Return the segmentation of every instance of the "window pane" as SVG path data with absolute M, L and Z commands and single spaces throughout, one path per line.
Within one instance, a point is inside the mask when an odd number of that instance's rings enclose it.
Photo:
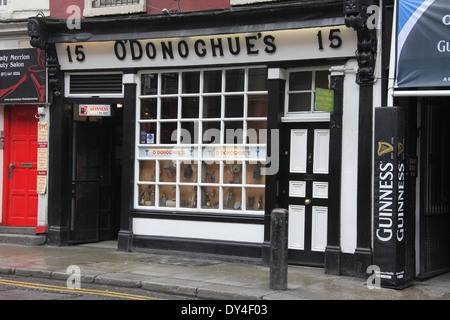
M 159 177 L 159 181 L 162 182 L 175 182 L 176 180 L 176 163 L 171 160 L 160 160 L 159 163 L 159 173 L 160 171 Z
M 198 143 L 198 136 L 197 132 L 198 124 L 195 122 L 181 122 L 181 130 L 182 128 L 181 135 L 181 141 L 178 142 L 181 144 L 194 144 Z
M 226 73 L 226 91 L 229 92 L 244 91 L 244 86 L 245 70 L 243 69 L 237 69 L 235 70 L 227 70 Z
M 156 74 L 143 74 L 141 78 L 141 94 L 144 95 L 152 95 L 157 94 L 158 80 L 158 75 Z
M 248 117 L 266 117 L 267 115 L 267 95 L 259 95 L 255 96 L 248 96 L 248 109 L 247 113 Z
M 217 209 L 219 206 L 219 196 L 218 187 L 202 187 L 201 190 L 201 207 L 205 209 Z
M 159 185 L 159 192 L 160 198 L 158 199 L 159 201 L 159 206 L 166 207 L 175 207 L 176 205 L 176 186 L 174 185 Z
M 249 69 L 248 90 L 251 91 L 266 91 L 267 89 L 267 69 L 265 68 L 257 68 L 253 69 Z
M 238 117 L 241 118 L 243 117 L 244 103 L 244 97 L 242 96 L 227 96 L 225 99 L 225 117 L 230 118 Z
M 203 162 L 202 165 L 202 183 L 219 183 L 220 181 L 220 167 L 219 163 L 215 162 L 210 162 L 212 163 Z
M 202 135 L 203 143 L 212 143 L 216 144 L 220 143 L 220 135 L 221 131 L 220 130 L 221 128 L 220 121 L 214 121 L 212 122 L 203 122 L 203 126 Z
M 140 126 L 140 136 L 139 143 L 142 144 L 155 144 L 156 142 L 156 131 L 157 127 L 156 123 L 141 123 Z
M 311 90 L 312 78 L 312 72 L 308 71 L 304 71 L 306 72 L 296 72 L 290 73 L 289 80 L 289 91 L 307 90 Z
M 147 185 L 139 185 L 138 188 L 138 196 L 139 196 L 138 200 L 138 204 L 141 206 L 155 206 L 155 186 Z
M 328 71 L 317 71 L 315 75 L 315 87 L 317 88 L 328 89 L 329 87 L 329 83 L 328 79 L 329 73 Z
M 178 73 L 163 73 L 161 78 L 162 84 L 161 94 L 174 94 L 178 93 Z
M 266 121 L 248 121 L 247 124 L 247 143 L 252 144 L 263 144 L 267 143 L 267 125 Z
M 199 98 L 197 97 L 183 97 L 182 100 L 182 118 L 198 118 L 199 116 Z
M 139 164 L 139 180 L 142 181 L 154 182 L 155 180 L 155 161 L 153 160 L 146 160 L 144 161 L 140 161 Z
M 290 94 L 289 97 L 289 104 L 288 111 L 291 112 L 311 111 L 311 93 L 301 93 L 297 94 Z
M 247 188 L 246 191 L 246 198 L 247 196 L 246 203 L 246 209 L 249 210 L 264 210 L 263 204 L 264 194 L 264 190 L 266 189 L 260 188 Z
M 221 92 L 222 90 L 222 71 L 220 70 L 215 70 L 213 71 L 205 71 L 204 74 L 204 93 Z
M 157 100 L 156 98 L 154 99 L 147 99 L 141 100 L 141 119 L 156 119 L 157 117 Z
M 265 165 L 259 162 L 257 163 L 246 162 L 246 183 L 249 184 L 265 184 L 265 175 L 262 174 L 262 171 Z M 257 198 L 256 201 L 258 200 Z
M 185 208 L 196 208 L 197 206 L 197 186 L 181 186 L 179 187 L 180 193 L 180 207 Z
M 175 122 L 163 122 L 159 124 L 161 128 L 160 139 L 160 143 L 163 144 L 177 144 L 176 137 L 177 123 Z M 173 141 L 172 138 L 172 134 L 173 136 Z
M 183 93 L 199 93 L 200 83 L 200 72 L 185 72 L 182 74 L 183 82 Z
M 162 98 L 161 101 L 161 119 L 176 119 L 178 116 L 178 98 Z
M 221 97 L 219 96 L 209 96 L 203 98 L 203 118 L 220 118 L 221 116 Z
M 225 128 L 224 132 L 225 136 L 224 139 L 225 143 L 230 144 L 242 144 L 243 142 L 243 121 L 228 121 L 226 122 L 225 123 Z
M 240 162 L 234 162 L 236 163 L 230 162 L 225 162 L 224 165 L 223 182 L 227 184 L 239 184 L 243 183 L 242 178 L 242 163 Z
M 241 210 L 242 207 L 241 203 L 242 197 L 242 189 L 240 188 L 234 188 L 225 187 L 223 190 L 224 202 L 224 206 L 223 204 L 224 209 Z
M 180 162 L 180 182 L 185 182 L 192 183 L 197 182 L 197 177 L 198 167 L 197 162 L 189 162 L 184 161 Z

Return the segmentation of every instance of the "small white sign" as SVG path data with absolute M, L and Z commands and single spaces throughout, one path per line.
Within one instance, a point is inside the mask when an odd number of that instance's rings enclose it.
M 79 116 L 111 116 L 111 106 L 109 105 L 79 105 Z

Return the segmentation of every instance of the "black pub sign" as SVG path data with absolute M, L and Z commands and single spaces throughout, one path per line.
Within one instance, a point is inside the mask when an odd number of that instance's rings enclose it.
M 374 218 L 373 225 L 374 231 L 373 242 L 373 264 L 378 267 L 381 287 L 400 288 L 406 284 L 405 268 L 406 260 L 406 235 L 406 213 L 405 191 L 406 185 L 405 180 L 406 176 L 405 145 L 405 120 L 404 111 L 397 107 L 380 107 L 375 109 L 375 137 L 374 168 Z
M 25 49 L 0 50 L 0 103 L 46 103 L 46 79 L 45 52 L 40 49 L 31 48 Z

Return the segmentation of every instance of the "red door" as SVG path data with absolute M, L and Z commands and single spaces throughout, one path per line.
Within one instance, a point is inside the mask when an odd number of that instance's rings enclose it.
M 3 173 L 4 177 L 3 222 L 9 226 L 37 226 L 38 197 L 36 191 L 37 175 L 37 125 L 38 121 L 35 117 L 37 110 L 37 106 L 16 106 L 12 107 L 5 107 L 5 137 L 4 160 L 4 169 Z

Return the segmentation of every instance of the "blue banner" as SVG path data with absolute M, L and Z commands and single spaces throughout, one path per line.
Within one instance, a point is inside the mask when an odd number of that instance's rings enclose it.
M 443 87 L 450 86 L 450 0 L 398 0 L 398 6 L 397 29 L 397 57 L 396 88 L 418 88 Z

